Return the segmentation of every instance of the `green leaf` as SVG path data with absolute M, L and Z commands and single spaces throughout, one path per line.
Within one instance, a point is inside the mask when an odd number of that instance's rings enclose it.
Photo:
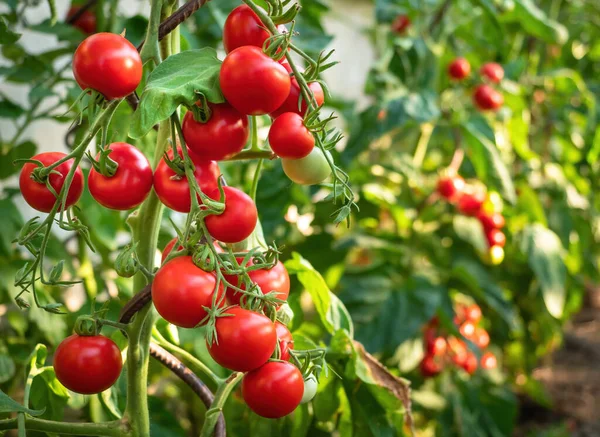
M 14 147 L 7 145 L 2 145 L 0 152 L 0 180 L 5 179 L 20 171 L 20 165 L 15 165 L 13 162 L 18 159 L 29 158 L 35 154 L 36 146 L 32 141 L 26 141 Z
M 569 34 L 567 28 L 563 25 L 554 20 L 550 19 L 543 10 L 536 5 L 533 0 L 514 0 L 514 8 L 500 17 L 502 21 L 519 22 L 525 31 L 532 35 L 541 39 L 545 42 L 562 45 L 568 40 Z
M 563 255 L 564 249 L 558 236 L 551 230 L 540 224 L 534 224 L 526 227 L 523 232 L 521 239 L 521 250 L 528 258 L 530 266 L 540 282 L 544 301 L 549 312 L 553 317 L 558 318 L 562 317 L 565 301 L 565 284 L 567 271 L 563 259 Z
M 211 102 L 219 103 L 224 101 L 219 85 L 219 74 L 221 62 L 217 57 L 215 49 L 209 48 L 186 51 L 169 57 L 156 68 L 151 74 L 141 96 L 139 106 L 134 114 L 130 134 L 131 138 L 141 138 L 157 123 L 170 117 L 179 105 L 193 106 L 198 99 L 198 95 L 202 94 Z
M 0 255 L 8 256 L 12 253 L 13 247 L 12 241 L 23 225 L 23 219 L 19 211 L 10 198 L 6 198 L 1 200 L 0 201 L 0 210 L 3 212 L 0 215 L 0 227 L 3 231 L 0 235 Z
M 0 384 L 9 381 L 14 375 L 16 370 L 15 365 L 13 358 L 9 355 L 4 354 L 0 354 Z
M 296 252 L 294 252 L 291 259 L 284 263 L 290 274 L 296 274 L 300 282 L 311 296 L 321 321 L 328 332 L 333 333 L 340 329 L 346 329 L 352 338 L 354 334 L 354 327 L 348 311 L 338 297 L 331 292 L 322 276 L 309 262 Z
M 469 243 L 480 253 L 486 253 L 489 247 L 481 223 L 476 218 L 459 215 L 453 217 L 453 227 L 458 236 L 463 240 Z
M 24 113 L 24 109 L 10 100 L 3 98 L 0 102 L 0 117 L 4 118 L 15 119 Z
M 466 122 L 462 127 L 462 130 L 466 140 L 466 144 L 472 156 L 472 161 L 478 176 L 482 180 L 487 181 L 489 177 L 494 184 L 497 185 L 501 193 L 509 202 L 514 204 L 516 200 L 516 195 L 514 185 L 508 169 L 503 161 L 495 144 L 494 132 L 483 118 L 479 117 L 474 117 Z
M 34 377 L 31 389 L 31 394 L 30 401 L 32 406 L 39 408 L 45 407 L 43 418 L 51 420 L 62 420 L 67 403 L 70 395 L 67 389 L 58 381 L 53 367 L 45 367 L 38 375 Z
M 9 25 L 4 17 L 0 15 L 0 44 L 3 45 L 8 44 L 12 44 L 19 40 L 21 34 L 14 32 L 10 29 Z
M 11 398 L 0 389 L 0 413 L 6 413 L 21 412 L 26 413 L 32 416 L 39 416 L 44 413 L 44 410 L 38 410 L 26 408 Z

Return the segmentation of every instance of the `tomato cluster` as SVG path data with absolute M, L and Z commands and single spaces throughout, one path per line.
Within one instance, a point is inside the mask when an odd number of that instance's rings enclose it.
M 454 365 L 465 370 L 469 374 L 473 374 L 478 366 L 478 359 L 476 354 L 470 350 L 464 340 L 444 333 L 440 328 L 438 319 L 434 317 L 425 327 L 423 336 L 424 342 L 425 355 L 420 364 L 421 374 L 425 377 L 431 377 L 437 375 L 448 365 Z M 484 351 L 489 345 L 490 339 L 488 332 L 479 325 L 482 315 L 480 307 L 474 304 L 468 306 L 460 304 L 457 308 L 457 314 L 454 320 L 462 337 L 471 342 L 483 353 L 479 362 L 482 368 L 488 369 L 496 368 L 497 363 L 496 357 L 492 352 Z
M 490 263 L 496 265 L 502 263 L 504 256 L 504 248 L 506 241 L 506 236 L 501 230 L 505 225 L 505 219 L 501 212 L 497 211 L 499 202 L 492 201 L 492 194 L 488 194 L 484 188 L 480 186 L 471 186 L 467 185 L 464 179 L 458 175 L 443 176 L 438 180 L 437 191 L 440 196 L 457 207 L 458 211 L 464 215 L 476 217 L 480 221 L 487 240 L 489 249 L 488 256 Z
M 495 111 L 499 109 L 504 103 L 504 99 L 502 94 L 488 83 L 476 85 L 473 95 L 473 101 L 475 105 L 479 110 L 484 111 L 490 110 Z M 469 77 L 471 70 L 471 65 L 467 59 L 460 57 L 453 60 L 448 66 L 448 74 L 451 79 L 457 81 L 462 81 Z M 483 65 L 479 71 L 481 78 L 490 83 L 500 83 L 504 76 L 504 72 L 503 67 L 499 64 L 490 62 Z

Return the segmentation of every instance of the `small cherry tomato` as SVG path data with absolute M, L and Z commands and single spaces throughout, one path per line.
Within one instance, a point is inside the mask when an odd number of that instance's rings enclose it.
M 468 352 L 465 360 L 464 363 L 462 363 L 461 367 L 470 375 L 474 374 L 478 366 L 478 361 L 476 355 L 471 352 Z
M 469 76 L 471 69 L 470 63 L 464 58 L 457 58 L 449 64 L 448 69 L 448 73 L 451 78 L 457 80 L 462 80 Z
M 260 313 L 244 309 L 238 306 L 234 306 L 227 309 L 222 317 L 217 317 L 215 324 L 216 338 L 211 345 L 207 342 L 208 350 L 212 358 L 221 366 L 234 371 L 245 372 L 256 369 L 265 364 L 274 352 L 277 342 L 277 334 L 275 325 L 269 318 Z
M 471 193 L 463 193 L 463 194 L 458 201 L 458 208 L 461 213 L 465 215 L 471 216 L 475 216 L 480 212 L 483 205 L 486 199 L 485 192 L 477 190 Z
M 203 307 L 212 307 L 216 284 L 215 274 L 204 271 L 192 263 L 192 256 L 181 256 L 170 260 L 158 270 L 152 283 L 152 299 L 157 311 L 165 320 L 174 325 L 185 328 L 193 328 L 204 322 L 208 312 Z M 216 301 L 222 306 L 224 299 L 222 299 L 224 291 L 220 283 Z
M 484 349 L 488 346 L 490 342 L 490 338 L 488 333 L 485 329 L 481 328 L 476 328 L 474 336 L 474 342 L 479 348 Z
M 465 187 L 465 182 L 463 178 L 457 175 L 452 177 L 443 177 L 438 180 L 437 189 L 438 193 L 443 197 L 450 201 L 454 200 L 461 195 Z
M 467 358 L 468 350 L 465 342 L 455 337 L 449 337 L 447 340 L 449 351 L 453 361 L 456 365 L 461 366 L 463 365 Z
M 504 76 L 504 69 L 500 64 L 491 62 L 483 65 L 480 69 L 480 74 L 492 82 L 497 83 L 501 82 Z
M 505 225 L 505 221 L 504 216 L 500 213 L 489 213 L 485 211 L 481 211 L 477 217 L 482 224 L 485 231 L 488 232 L 493 229 L 502 229 Z
M 293 112 L 304 117 L 308 108 L 305 100 L 301 95 L 300 85 L 298 83 L 295 77 L 292 77 L 290 91 L 285 101 L 274 111 L 269 114 L 272 118 L 276 118 L 285 113 L 289 112 Z M 323 105 L 325 97 L 321 85 L 317 82 L 311 82 L 307 84 L 312 91 L 318 107 Z M 293 72 L 288 62 L 283 62 L 282 65 L 290 75 Z
M 283 417 L 293 412 L 302 400 L 304 392 L 304 381 L 301 372 L 293 364 L 284 362 L 269 362 L 264 365 L 246 374 L 242 381 L 242 395 L 249 408 L 260 416 L 273 419 Z
M 195 120 L 192 111 L 187 112 L 184 117 L 182 128 L 184 140 L 189 149 L 202 159 L 219 161 L 227 159 L 241 151 L 246 143 L 249 135 L 248 120 L 247 116 L 239 112 L 227 103 L 217 104 L 209 103 L 211 115 L 208 121 L 200 122 Z
M 242 46 L 228 54 L 222 64 L 220 74 L 220 83 L 223 94 L 228 102 L 241 113 L 251 115 L 261 115 L 269 113 L 280 107 L 289 95 L 291 83 L 290 78 L 286 70 L 281 64 L 264 54 L 260 48 L 253 46 Z
M 411 24 L 411 22 L 410 18 L 406 15 L 398 15 L 394 20 L 392 23 L 391 27 L 392 31 L 398 34 L 403 34 L 408 28 Z
M 109 100 L 125 97 L 135 91 L 142 78 L 142 63 L 141 58 L 137 50 L 130 42 L 120 35 L 109 33 L 97 33 L 86 38 L 75 51 L 73 58 L 73 70 L 76 81 L 83 90 L 90 88 L 97 91 Z
M 479 85 L 475 90 L 473 97 L 474 102 L 477 107 L 478 108 L 483 111 L 488 110 L 497 110 L 503 105 L 504 101 L 502 94 L 490 86 L 488 85 Z
M 252 282 L 259 286 L 263 294 L 273 291 L 277 291 L 277 298 L 286 301 L 290 291 L 290 280 L 289 275 L 283 263 L 279 261 L 270 269 L 261 269 L 248 272 L 248 276 Z M 239 304 L 243 294 L 227 288 L 227 295 L 229 302 L 234 305 Z M 245 284 L 239 284 L 239 278 L 233 275 L 225 275 L 225 279 L 231 284 L 239 287 L 244 290 L 246 289 Z M 247 267 L 252 265 L 252 259 L 247 263 Z M 244 258 L 237 258 L 238 263 L 242 262 Z
M 331 169 L 327 160 L 320 148 L 316 147 L 305 157 L 300 159 L 281 159 L 284 172 L 290 180 L 300 185 L 314 185 L 323 182 L 331 173 Z M 327 155 L 331 158 L 329 151 L 326 151 Z
M 442 371 L 442 365 L 436 362 L 435 358 L 430 355 L 426 355 L 423 359 L 420 364 L 420 369 L 422 376 L 426 378 L 434 376 L 438 374 Z
M 254 201 L 246 193 L 236 188 L 227 186 L 223 188 L 225 195 L 225 210 L 219 215 L 210 215 L 205 218 L 206 227 L 213 238 L 225 243 L 235 243 L 240 242 L 247 238 L 255 229 L 258 218 L 258 213 Z M 205 193 L 213 199 L 218 200 L 220 195 L 219 189 L 216 189 L 210 192 Z
M 118 210 L 128 210 L 139 206 L 146 198 L 152 189 L 153 181 L 152 169 L 149 162 L 143 153 L 133 146 L 126 143 L 112 143 L 108 147 L 111 151 L 108 157 L 117 163 L 118 167 L 114 175 L 109 177 L 103 175 L 93 168 L 90 172 L 88 179 L 88 187 L 93 198 L 99 203 L 107 208 Z M 99 153 L 95 159 L 101 158 Z
M 310 374 L 309 376 L 304 379 L 304 393 L 300 404 L 304 404 L 310 402 L 315 396 L 317 392 L 318 387 L 318 383 L 314 374 Z
M 476 324 L 480 321 L 482 316 L 482 312 L 479 306 L 475 304 L 468 306 L 465 310 L 465 316 L 466 320 L 471 321 L 471 322 Z
M 119 378 L 122 368 L 122 359 L 120 350 L 114 341 L 101 335 L 89 336 L 81 336 L 74 334 L 63 340 L 56 349 L 53 365 L 57 379 L 68 389 L 74 392 L 82 394 L 94 394 L 102 392 L 112 386 Z
M 225 50 L 228 53 L 242 46 L 255 46 L 262 49 L 265 42 L 271 35 L 254 11 L 248 6 L 244 4 L 233 9 L 226 19 L 223 29 L 223 42 Z M 277 26 L 280 33 L 286 33 L 287 29 L 282 25 Z
M 312 133 L 305 127 L 304 121 L 300 115 L 292 112 L 288 112 L 281 115 L 274 120 L 269 132 L 269 143 L 273 152 L 282 158 L 291 159 L 298 159 L 306 157 L 313 149 L 315 144 L 315 140 Z
M 32 173 L 38 166 L 33 163 L 26 163 L 22 168 L 19 179 L 19 186 L 23 197 L 30 206 L 38 211 L 47 213 L 52 210 L 56 202 L 56 197 L 47 187 L 45 183 L 41 183 L 32 179 Z M 65 180 L 74 163 L 74 159 L 70 159 L 56 166 L 48 176 L 50 185 L 58 195 L 65 184 Z M 65 208 L 72 206 L 79 200 L 83 191 L 84 177 L 80 168 L 76 168 L 75 172 L 67 193 Z M 51 165 L 68 155 L 60 152 L 45 152 L 34 156 L 31 159 L 39 161 L 45 166 Z
M 191 197 L 189 184 L 185 175 L 177 175 L 168 165 L 163 159 L 159 162 L 154 175 L 154 187 L 157 195 L 163 204 L 172 209 L 179 212 L 188 213 L 191 207 Z M 217 180 L 220 175 L 220 171 L 216 162 L 201 160 L 191 153 L 189 154 L 195 166 L 194 174 L 201 190 L 205 193 L 217 188 L 218 184 Z M 173 159 L 173 151 L 168 150 L 168 158 Z M 179 156 L 182 156 L 182 150 L 178 149 Z
M 496 356 L 492 353 L 490 352 L 486 352 L 482 357 L 480 363 L 482 368 L 488 370 L 493 369 L 497 367 L 497 360 Z
M 504 247 L 506 242 L 506 238 L 505 234 L 501 231 L 497 229 L 491 229 L 486 235 L 488 242 L 490 246 L 491 247 L 495 246 Z
M 84 33 L 89 35 L 96 32 L 96 17 L 94 13 L 87 8 L 74 22 L 73 20 L 72 25 L 80 30 Z M 66 17 L 67 21 L 76 14 L 81 8 L 81 6 L 74 5 L 70 7 Z
M 432 340 L 427 342 L 426 347 L 428 354 L 435 356 L 440 356 L 445 354 L 447 347 L 447 343 L 444 337 L 437 336 Z
M 280 352 L 280 359 L 284 361 L 288 360 L 290 356 L 289 350 L 294 348 L 294 344 L 292 335 L 287 326 L 276 320 L 275 325 L 279 344 Z
M 462 335 L 466 338 L 470 340 L 474 339 L 475 332 L 475 328 L 476 330 L 474 323 L 468 320 L 469 321 L 466 321 L 461 325 L 459 330 Z

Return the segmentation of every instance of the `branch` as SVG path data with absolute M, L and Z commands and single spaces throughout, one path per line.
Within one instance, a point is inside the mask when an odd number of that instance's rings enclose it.
M 126 426 L 122 421 L 118 421 L 98 423 L 86 423 L 60 422 L 30 417 L 25 417 L 25 423 L 27 431 L 39 431 L 62 435 L 75 435 L 98 436 L 118 437 L 129 436 L 130 434 Z M 0 431 L 13 429 L 17 429 L 17 418 L 12 419 L 0 420 Z
M 448 10 L 452 2 L 452 0 L 445 0 L 445 1 L 435 14 L 429 27 L 429 33 L 431 34 L 439 24 L 440 24 Z

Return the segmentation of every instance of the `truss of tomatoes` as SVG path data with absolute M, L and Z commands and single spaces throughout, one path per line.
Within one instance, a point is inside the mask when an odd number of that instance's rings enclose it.
M 243 150 L 249 138 L 248 116 L 269 115 L 273 119 L 268 138 L 271 149 L 281 159 L 284 172 L 294 182 L 305 185 L 320 183 L 330 175 L 330 168 L 324 151 L 315 146 L 315 137 L 304 121 L 309 108 L 288 62 L 277 62 L 263 52 L 262 47 L 271 36 L 257 15 L 246 5 L 240 5 L 231 12 L 224 25 L 224 43 L 227 54 L 220 70 L 220 86 L 226 101 L 222 103 L 204 102 L 186 113 L 183 119 L 182 130 L 186 150 L 194 165 L 194 176 L 203 193 L 215 200 L 220 199 L 218 161 L 230 159 Z M 216 274 L 199 269 L 187 255 L 166 259 L 177 243 L 175 238 L 163 251 L 163 263 L 152 282 L 152 298 L 157 311 L 166 321 L 183 328 L 194 328 L 207 323 L 207 310 L 217 301 L 224 314 L 215 321 L 215 340 L 206 344 L 213 360 L 228 369 L 245 373 L 242 383 L 242 395 L 249 407 L 259 415 L 270 418 L 282 417 L 292 412 L 300 403 L 310 400 L 316 391 L 316 378 L 312 374 L 305 379 L 299 369 L 288 361 L 293 345 L 292 335 L 284 324 L 272 320 L 262 313 L 244 308 L 242 295 L 217 284 Z M 192 205 L 189 181 L 171 167 L 166 159 L 174 160 L 174 151 L 170 150 L 153 171 L 146 157 L 133 144 L 111 143 L 95 157 L 87 182 L 90 193 L 99 204 L 114 210 L 131 210 L 141 205 L 153 190 L 165 206 L 179 212 L 189 213 Z M 134 92 L 142 79 L 142 61 L 135 47 L 122 36 L 109 33 L 97 33 L 86 38 L 76 50 L 73 60 L 74 77 L 83 90 L 95 90 L 107 100 L 120 99 Z M 58 380 L 70 390 L 85 394 L 99 393 L 114 384 L 122 370 L 121 352 L 113 341 L 101 335 L 84 335 L 74 334 L 63 341 L 56 350 L 54 366 Z M 32 208 L 47 213 L 72 207 L 80 198 L 85 185 L 83 172 L 77 167 L 69 181 L 75 160 L 62 153 L 52 152 L 37 154 L 22 168 L 19 181 L 23 197 Z M 257 224 L 258 214 L 253 200 L 244 191 L 226 185 L 223 189 L 225 209 L 222 213 L 205 217 L 206 228 L 215 241 L 217 251 L 223 251 L 217 242 L 238 243 L 249 237 Z M 279 260 L 272 268 L 249 271 L 250 280 L 263 292 L 276 292 L 278 298 L 285 302 L 290 292 L 289 275 Z M 308 84 L 319 107 L 324 103 L 323 89 L 317 81 Z M 239 284 L 239 278 L 228 276 L 230 284 Z M 45 174 L 43 167 L 57 165 Z M 184 156 L 180 146 L 175 153 Z M 82 30 L 92 33 L 91 25 Z M 57 196 L 64 200 L 57 206 Z

